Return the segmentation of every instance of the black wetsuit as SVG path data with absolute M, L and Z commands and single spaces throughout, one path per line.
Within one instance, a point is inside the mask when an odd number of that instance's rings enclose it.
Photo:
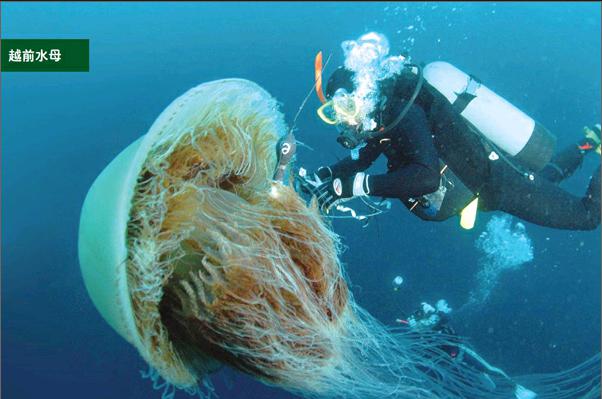
M 503 158 L 491 162 L 488 157 L 492 150 L 484 139 L 474 132 L 446 98 L 426 82 L 405 118 L 387 133 L 367 141 L 366 146 L 361 149 L 357 161 L 348 157 L 330 167 L 334 176 L 345 177 L 366 169 L 383 153 L 388 159 L 386 174 L 369 176 L 370 195 L 391 198 L 398 198 L 417 215 L 426 220 L 444 220 L 458 213 L 478 194 L 479 209 L 504 211 L 530 222 L 548 227 L 577 230 L 595 229 L 600 223 L 600 167 L 593 175 L 586 193 L 582 198 L 573 195 L 558 187 L 558 183 L 571 175 L 582 162 L 585 153 L 573 145 L 553 158 L 549 165 L 539 172 L 533 174 L 531 179 Z M 383 81 L 381 85 L 381 108 L 373 115 L 379 126 L 386 126 L 394 120 L 411 96 L 418 78 L 413 72 L 405 71 L 396 78 Z M 448 190 L 440 210 L 435 214 L 425 213 L 422 206 L 415 206 L 413 199 L 434 192 L 439 188 L 441 167 L 444 163 L 452 171 L 451 178 L 458 189 Z

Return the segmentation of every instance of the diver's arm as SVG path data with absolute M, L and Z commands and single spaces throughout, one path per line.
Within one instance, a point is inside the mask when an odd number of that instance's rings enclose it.
M 330 178 L 320 187 L 317 198 L 322 209 L 327 211 L 340 200 L 352 197 L 371 195 L 381 197 L 406 199 L 413 196 L 419 196 L 433 192 L 438 189 L 440 179 L 438 154 L 434 146 L 428 123 L 424 111 L 416 105 L 411 108 L 406 117 L 389 136 L 380 140 L 374 139 L 376 150 L 368 145 L 362 149 L 369 156 L 364 156 L 363 163 L 339 163 L 345 165 L 360 165 L 367 167 L 381 152 L 382 145 L 378 145 L 381 140 L 396 140 L 389 145 L 395 145 L 403 165 L 394 171 L 383 175 L 369 175 L 363 172 L 354 173 L 352 166 L 344 170 L 343 176 L 332 173 Z M 329 168 L 326 172 L 331 172 Z
M 388 174 L 380 175 L 370 175 L 368 183 L 370 195 L 388 198 L 398 198 L 404 200 L 413 197 L 419 197 L 423 195 L 431 193 L 437 190 L 439 186 L 439 175 L 435 170 L 428 167 L 426 165 L 414 163 Z
M 333 165 L 329 166 L 331 173 L 333 177 L 348 177 L 354 175 L 355 173 L 363 171 L 369 168 L 382 152 L 382 151 L 377 140 L 369 140 L 364 147 L 359 150 L 359 155 L 357 160 L 352 159 L 350 155 Z
M 368 179 L 369 193 L 374 196 L 405 199 L 431 193 L 438 189 L 440 179 L 438 154 L 433 142 L 432 135 L 425 113 L 419 106 L 414 105 L 393 133 L 393 139 L 401 140 L 403 151 L 402 157 L 406 163 L 394 171 L 386 174 L 376 175 L 370 175 Z

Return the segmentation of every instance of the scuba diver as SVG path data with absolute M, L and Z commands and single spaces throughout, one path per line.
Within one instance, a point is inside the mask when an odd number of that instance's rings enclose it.
M 600 224 L 600 166 L 593 174 L 583 197 L 574 196 L 558 186 L 560 182 L 572 175 L 589 153 L 600 153 L 600 125 L 585 128 L 585 138 L 554 156 L 555 138 L 547 129 L 482 84 L 478 79 L 445 62 L 434 62 L 423 67 L 410 63 L 402 56 L 388 56 L 389 49 L 387 39 L 378 33 L 370 32 L 355 40 L 343 42 L 345 64 L 334 71 L 327 82 L 325 96 L 322 92 L 321 59 L 316 58 L 316 92 L 323 103 L 317 113 L 325 123 L 335 126 L 339 133 L 337 140 L 343 147 L 351 150 L 351 155 L 332 165 L 319 168 L 308 177 L 300 177 L 300 188 L 316 198 L 321 210 L 326 213 L 348 199 L 369 196 L 400 199 L 411 212 L 426 221 L 442 221 L 459 214 L 462 227 L 473 228 L 477 210 L 506 212 L 529 222 L 553 228 L 576 230 L 592 230 Z M 383 174 L 366 174 L 366 170 L 382 153 L 387 159 L 387 172 Z
M 502 370 L 491 365 L 473 350 L 463 343 L 449 323 L 451 310 L 445 300 L 441 299 L 433 306 L 425 302 L 422 303 L 420 308 L 413 313 L 405 320 L 397 318 L 397 322 L 403 324 L 409 328 L 411 333 L 419 337 L 423 336 L 433 344 L 437 346 L 437 350 L 433 352 L 433 357 L 444 353 L 450 357 L 454 363 L 471 369 L 481 374 L 484 383 L 493 391 L 500 392 L 508 392 L 508 397 L 519 399 L 533 399 L 537 397 L 536 393 L 515 382 Z M 437 342 L 437 335 L 446 336 L 441 342 Z

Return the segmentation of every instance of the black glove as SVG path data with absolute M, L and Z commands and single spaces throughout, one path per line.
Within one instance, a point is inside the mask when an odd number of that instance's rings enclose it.
M 332 207 L 345 200 L 357 196 L 365 196 L 369 194 L 368 178 L 369 176 L 362 172 L 360 172 L 353 176 L 340 178 L 336 178 L 330 181 L 327 181 L 318 186 L 314 192 L 320 208 L 323 212 L 328 213 Z
M 332 169 L 331 171 L 330 167 L 326 166 L 327 167 L 320 167 L 312 174 L 315 176 L 323 183 L 328 182 L 326 181 L 331 181 L 333 178 Z

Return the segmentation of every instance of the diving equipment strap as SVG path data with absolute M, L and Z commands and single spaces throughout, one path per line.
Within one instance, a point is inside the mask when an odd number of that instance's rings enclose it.
M 424 77 L 422 67 L 419 65 L 414 65 L 418 71 L 418 75 L 419 79 L 415 89 L 412 95 L 405 106 L 392 123 L 381 129 L 376 132 L 373 137 L 378 134 L 382 134 L 387 132 L 391 130 L 397 126 L 406 115 L 411 107 L 414 103 L 417 97 L 421 90 L 424 83 Z
M 467 83 L 466 89 L 461 93 L 454 93 L 458 96 L 452 105 L 457 112 L 461 114 L 473 99 L 476 98 L 476 90 L 481 86 L 481 81 L 472 75 L 469 75 L 469 79 Z

